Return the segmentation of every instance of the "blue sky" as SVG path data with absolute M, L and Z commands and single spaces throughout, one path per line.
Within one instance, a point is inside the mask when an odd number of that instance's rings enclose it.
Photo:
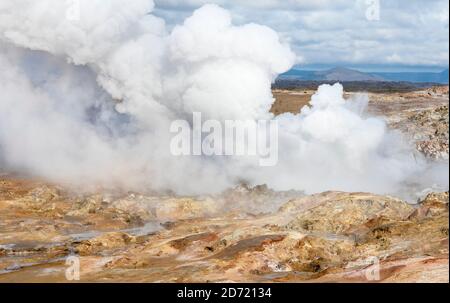
M 449 5 L 447 0 L 379 0 L 379 20 L 375 12 L 377 0 L 230 0 L 155 0 L 156 14 L 165 18 L 169 27 L 181 22 L 197 8 L 206 3 L 216 3 L 230 10 L 236 24 L 252 22 L 267 25 L 279 32 L 283 40 L 288 41 L 297 55 L 300 67 L 307 69 L 321 69 L 338 65 L 369 71 L 439 71 L 449 66 Z

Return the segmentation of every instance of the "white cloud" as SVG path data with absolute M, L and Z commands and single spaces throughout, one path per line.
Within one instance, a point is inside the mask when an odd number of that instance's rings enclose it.
M 399 0 L 380 0 L 380 21 L 367 21 L 366 14 L 368 5 L 366 0 L 349 0 L 341 1 L 321 0 L 317 1 L 295 0 L 282 1 L 278 0 L 236 0 L 232 1 L 216 0 L 155 0 L 158 14 L 163 15 L 169 23 L 178 23 L 194 9 L 206 3 L 214 2 L 231 10 L 236 23 L 254 22 L 270 26 L 279 32 L 282 38 L 291 43 L 301 62 L 309 64 L 389 64 L 433 66 L 447 66 L 449 62 L 449 3 L 445 0 L 415 0 L 406 2 Z

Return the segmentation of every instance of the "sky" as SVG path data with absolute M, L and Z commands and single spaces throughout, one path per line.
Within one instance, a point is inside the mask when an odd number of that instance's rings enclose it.
M 176 0 L 155 0 L 156 14 L 165 18 L 169 27 L 179 24 L 197 8 L 206 3 L 216 3 L 230 10 L 236 24 L 252 22 L 269 26 L 278 32 L 284 41 L 289 42 L 296 54 L 299 67 L 307 69 L 324 69 L 335 66 L 345 66 L 367 71 L 440 71 L 449 66 L 449 4 L 447 0 L 314 0 Z

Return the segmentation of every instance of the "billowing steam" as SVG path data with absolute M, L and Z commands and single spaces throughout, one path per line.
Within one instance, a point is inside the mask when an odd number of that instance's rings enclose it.
M 73 12 L 65 0 L 0 0 L 0 164 L 5 168 L 84 186 L 91 185 L 116 186 L 136 190 L 171 190 L 181 194 L 217 192 L 243 181 L 252 184 L 267 184 L 275 190 L 295 189 L 313 192 L 328 190 L 368 191 L 380 193 L 398 193 L 405 184 L 417 183 L 424 187 L 437 183 L 448 184 L 448 173 L 435 170 L 396 134 L 388 131 L 383 120 L 363 116 L 367 98 L 344 101 L 342 85 L 322 86 L 312 99 L 311 108 L 305 108 L 297 115 L 285 114 L 275 118 L 269 111 L 273 100 L 271 84 L 277 75 L 288 70 L 295 62 L 296 57 L 272 29 L 254 24 L 234 26 L 227 11 L 215 5 L 205 5 L 169 33 L 163 20 L 150 14 L 154 6 L 151 0 L 88 0 L 72 1 L 79 6 Z M 192 119 L 192 112 L 199 112 L 207 119 L 228 120 L 277 119 L 279 124 L 279 164 L 273 167 L 259 167 L 253 159 L 234 157 L 174 157 L 170 152 L 170 123 L 177 119 Z

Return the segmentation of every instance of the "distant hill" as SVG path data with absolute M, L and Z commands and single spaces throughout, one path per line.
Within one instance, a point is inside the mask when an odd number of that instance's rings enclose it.
M 361 91 L 377 93 L 392 93 L 396 92 L 400 93 L 405 92 L 410 92 L 419 90 L 430 89 L 436 90 L 440 86 L 445 86 L 444 84 L 423 82 L 413 82 L 391 81 L 338 81 L 343 84 L 346 92 L 361 92 Z M 291 78 L 278 78 L 272 85 L 273 90 L 274 89 L 303 90 L 317 90 L 318 86 L 325 84 L 333 84 L 337 81 L 333 80 L 329 81 L 325 80 L 303 80 Z
M 308 71 L 293 69 L 282 75 L 281 74 L 281 78 L 287 78 L 301 80 L 324 81 L 384 81 L 384 79 L 380 76 L 365 73 L 350 69 L 341 67 L 337 67 L 332 69 L 323 71 Z
M 390 82 L 388 81 L 402 82 L 425 83 L 430 83 L 449 84 L 449 70 L 447 69 L 439 73 L 425 72 L 412 72 L 390 73 L 379 73 L 381 72 L 367 73 L 358 71 L 342 67 L 337 67 L 332 69 L 323 71 L 312 71 L 296 69 L 293 69 L 281 75 L 278 79 L 291 80 L 318 81 L 340 81 L 344 82 L 361 81 Z
M 417 82 L 421 83 L 426 82 L 430 82 L 444 84 L 449 84 L 449 70 L 447 69 L 439 73 L 425 72 L 412 72 L 390 73 L 373 73 L 387 80 L 392 81 L 398 81 Z
M 318 76 L 323 78 L 323 80 L 336 81 L 385 81 L 382 77 L 354 70 L 341 67 L 337 67 L 332 69 L 324 71 L 316 72 Z

